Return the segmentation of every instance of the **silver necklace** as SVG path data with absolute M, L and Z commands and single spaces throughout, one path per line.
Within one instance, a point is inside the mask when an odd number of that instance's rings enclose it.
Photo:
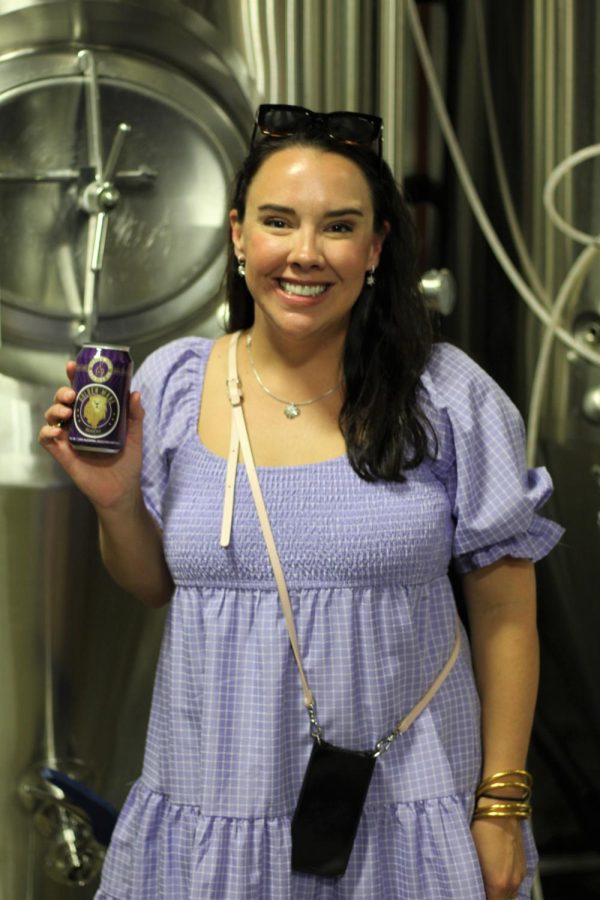
M 294 419 L 300 415 L 300 407 L 311 405 L 322 400 L 331 394 L 339 388 L 340 382 L 335 385 L 317 397 L 310 400 L 296 402 L 283 399 L 274 394 L 263 382 L 256 368 L 251 350 L 252 338 L 250 334 L 246 335 L 246 345 L 250 367 L 259 385 L 265 393 L 278 402 L 284 404 L 284 414 L 289 420 Z

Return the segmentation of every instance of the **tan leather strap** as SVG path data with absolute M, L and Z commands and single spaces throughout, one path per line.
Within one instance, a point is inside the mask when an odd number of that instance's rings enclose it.
M 236 351 L 239 332 L 232 336 L 229 347 L 229 367 L 227 384 L 232 411 L 232 432 L 236 431 L 236 437 L 231 437 L 222 538 L 231 528 L 234 488 L 238 454 L 240 445 L 249 482 L 277 586 L 291 646 L 301 679 L 305 707 L 313 707 L 314 699 L 305 674 L 299 647 L 293 614 L 287 588 L 258 479 L 241 404 L 242 396 L 237 371 Z
M 232 417 L 230 433 L 230 441 L 227 462 L 225 492 L 221 532 L 220 544 L 223 548 L 229 546 L 231 536 L 236 478 L 240 444 L 233 414 Z M 241 403 L 241 392 L 238 378 L 230 385 L 229 379 L 227 383 L 230 402 L 233 408 Z
M 456 662 L 460 652 L 461 641 L 460 634 L 460 620 L 456 614 L 455 631 L 455 638 L 451 653 L 442 669 L 437 676 L 426 693 L 422 697 L 409 713 L 397 724 L 394 730 L 397 734 L 402 734 L 408 730 L 415 720 L 423 711 L 440 688 Z
M 303 667 L 289 595 L 257 474 L 242 408 L 242 394 L 237 369 L 237 345 L 241 332 L 236 332 L 231 337 L 228 354 L 228 373 L 227 384 L 232 413 L 230 447 L 228 457 L 221 537 L 221 547 L 229 546 L 232 523 L 236 476 L 240 445 L 249 482 L 279 594 L 280 601 L 292 649 L 301 680 L 305 706 L 311 710 L 314 706 L 314 698 Z M 397 736 L 406 732 L 438 691 L 457 660 L 460 650 L 460 623 L 457 615 L 455 638 L 450 656 L 430 687 L 408 714 L 399 721 L 390 735 L 378 742 L 379 753 L 386 749 Z

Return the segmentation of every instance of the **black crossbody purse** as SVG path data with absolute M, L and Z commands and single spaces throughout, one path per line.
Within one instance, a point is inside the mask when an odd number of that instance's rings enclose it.
M 240 446 L 261 527 L 278 589 L 280 601 L 302 686 L 305 706 L 309 716 L 313 745 L 291 825 L 292 849 L 292 870 L 327 877 L 341 877 L 346 870 L 377 758 L 390 747 L 393 741 L 407 730 L 437 692 L 452 668 L 460 652 L 460 627 L 457 615 L 455 638 L 451 653 L 435 680 L 407 715 L 400 720 L 390 734 L 378 741 L 374 749 L 364 751 L 341 748 L 325 741 L 317 719 L 314 698 L 303 667 L 290 600 L 257 475 L 242 409 L 242 396 L 237 371 L 236 350 L 240 331 L 231 336 L 227 385 L 232 411 L 231 433 L 220 544 L 225 547 L 229 546 L 232 523 L 235 485 Z
M 329 877 L 338 877 L 344 874 L 349 860 L 376 761 L 374 753 L 370 751 L 356 751 L 337 747 L 321 739 L 314 742 L 291 825 L 292 845 L 292 868 L 297 871 Z

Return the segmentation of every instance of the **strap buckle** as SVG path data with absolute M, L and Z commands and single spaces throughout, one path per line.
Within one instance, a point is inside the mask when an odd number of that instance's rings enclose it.
M 311 737 L 320 745 L 322 738 L 322 730 L 317 718 L 316 711 L 314 703 L 306 706 L 306 707 L 311 725 Z
M 390 748 L 392 744 L 399 735 L 399 731 L 396 729 L 385 737 L 379 740 L 376 744 L 375 749 L 372 755 L 376 758 L 383 754 Z
M 226 379 L 226 383 L 230 402 L 232 406 L 236 407 L 241 405 L 242 399 L 241 383 L 238 377 Z

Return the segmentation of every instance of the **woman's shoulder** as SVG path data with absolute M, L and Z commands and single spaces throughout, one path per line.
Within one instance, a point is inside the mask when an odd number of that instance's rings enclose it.
M 146 357 L 135 374 L 132 387 L 139 390 L 141 386 L 148 387 L 156 383 L 161 385 L 163 389 L 171 377 L 185 378 L 192 372 L 198 370 L 207 360 L 214 342 L 214 340 L 198 336 L 187 336 L 167 343 L 156 349 Z
M 214 343 L 213 339 L 196 336 L 186 336 L 174 340 L 162 345 L 147 355 L 140 366 L 139 371 L 146 370 L 166 369 L 181 365 L 189 361 L 201 361 L 207 358 Z
M 132 390 L 140 392 L 148 423 L 153 424 L 160 423 L 165 415 L 169 416 L 170 426 L 169 435 L 179 434 L 179 429 L 175 426 L 178 422 L 187 427 L 196 420 L 206 363 L 214 342 L 210 339 L 194 336 L 189 336 L 172 341 L 162 346 L 147 356 L 132 380 Z
M 432 403 L 440 408 L 453 408 L 472 404 L 478 400 L 491 395 L 511 403 L 508 397 L 495 381 L 480 365 L 461 349 L 447 342 L 441 342 L 434 344 L 421 380 Z

